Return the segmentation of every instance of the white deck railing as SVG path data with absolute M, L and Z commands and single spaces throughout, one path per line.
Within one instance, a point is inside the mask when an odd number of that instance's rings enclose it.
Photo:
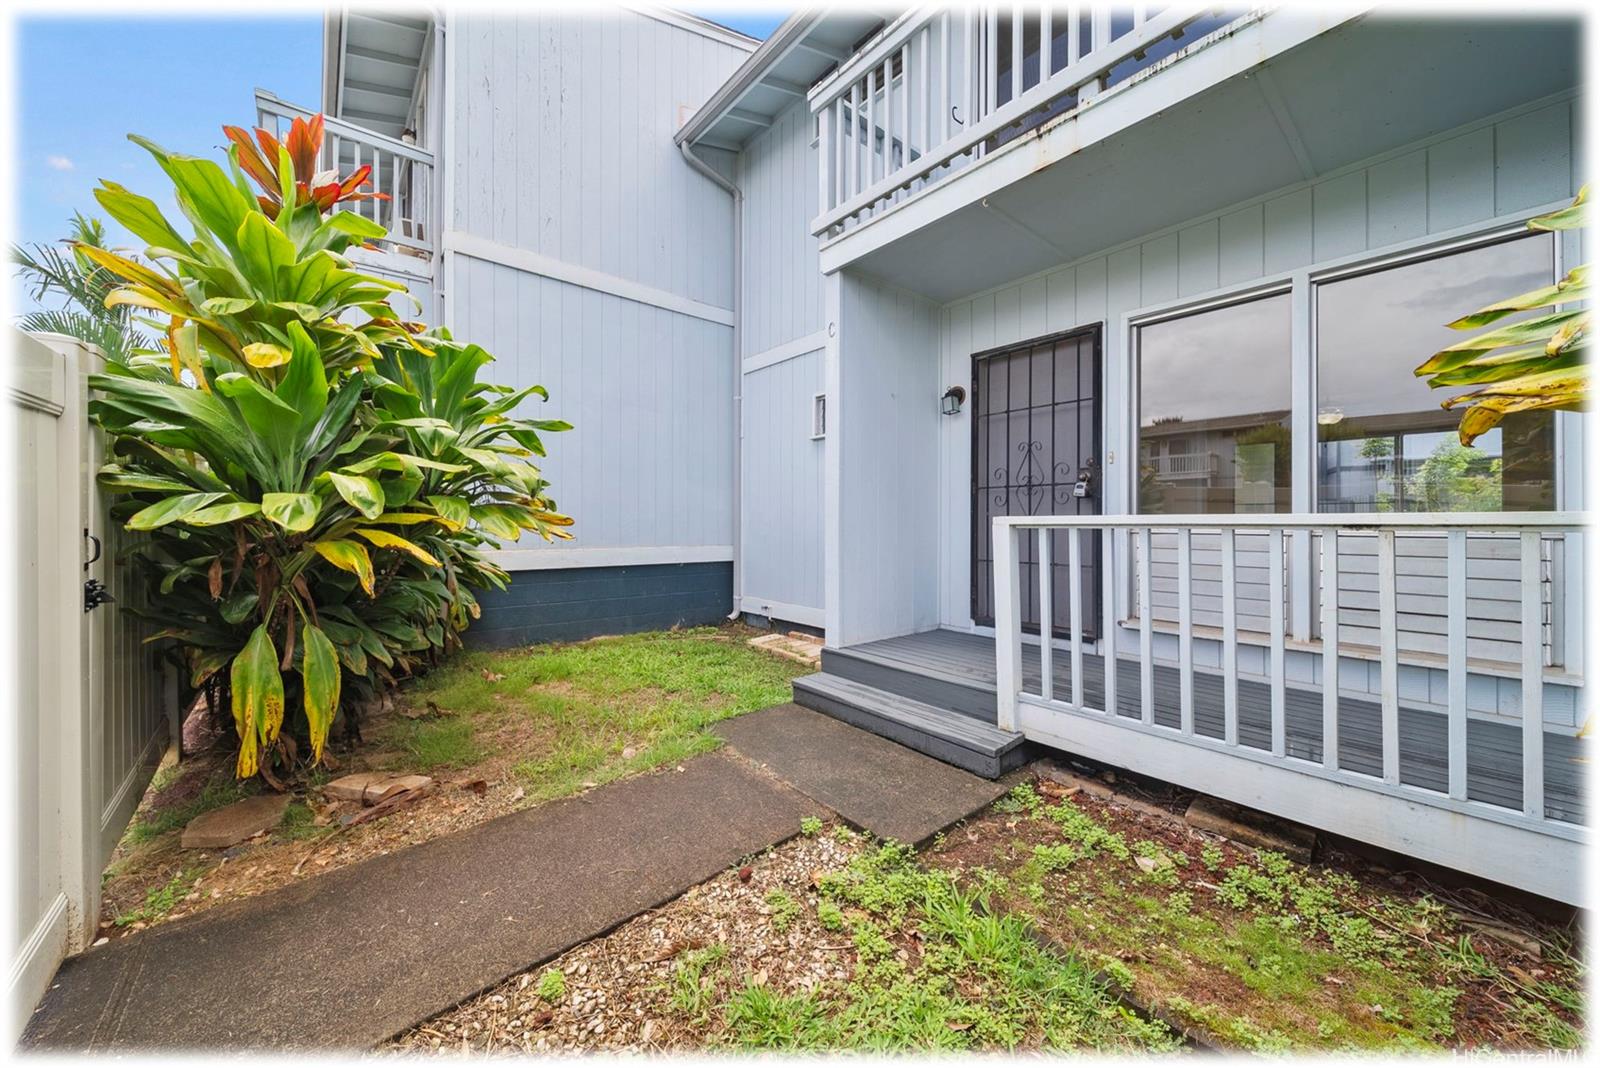
M 1582 530 L 1582 517 L 1574 513 L 1466 514 L 1000 517 L 993 521 L 994 583 L 999 726 L 1013 731 L 1037 712 L 1077 714 L 1219 751 L 1314 771 L 1323 777 L 1462 812 L 1546 827 L 1544 687 L 1548 546 Z M 1510 667 L 1520 676 L 1521 812 L 1468 800 L 1468 545 L 1478 539 L 1515 547 L 1520 603 L 1520 662 Z M 1447 788 L 1442 792 L 1402 782 L 1396 555 L 1396 535 L 1443 538 L 1447 628 L 1444 648 Z M 1362 655 L 1339 643 L 1339 576 L 1341 543 L 1375 540 L 1380 688 L 1369 700 L 1380 707 L 1381 774 L 1364 774 L 1340 765 L 1340 659 Z M 1321 762 L 1295 758 L 1286 749 L 1286 543 L 1298 538 L 1320 541 L 1320 562 L 1311 569 L 1321 611 L 1320 646 L 1311 646 L 1321 698 Z M 1270 750 L 1239 746 L 1239 539 L 1250 537 L 1253 568 L 1265 554 L 1268 655 L 1265 681 L 1270 689 Z M 1220 627 L 1204 627 L 1204 640 L 1220 644 L 1223 728 L 1220 739 L 1195 732 L 1195 539 L 1198 534 L 1220 545 Z M 1177 727 L 1158 725 L 1153 681 L 1151 588 L 1153 535 L 1176 542 Z M 1066 627 L 1071 632 L 1063 650 L 1041 641 L 1038 691 L 1024 687 L 1022 605 L 1034 595 L 1022 587 L 1024 547 L 1031 549 L 1038 569 L 1037 616 L 1043 635 L 1061 628 L 1060 577 L 1052 567 L 1050 531 L 1066 531 Z M 1100 708 L 1085 702 L 1085 623 L 1101 636 L 1091 653 L 1110 653 L 1108 637 L 1137 630 L 1139 684 L 1138 719 L 1118 711 L 1116 655 L 1105 655 Z M 1070 693 L 1057 693 L 1052 660 L 1063 651 L 1071 660 Z M 1102 591 L 1085 591 L 1084 568 L 1099 542 Z M 1085 620 L 1083 606 L 1099 592 L 1101 620 Z M 1135 623 L 1126 608 L 1135 595 L 1142 607 Z
M 1160 58 L 1150 54 L 1165 41 L 1181 37 L 1212 10 L 1202 5 L 1097 4 L 1071 3 L 1057 5 L 975 5 L 965 9 L 936 6 L 916 8 L 895 20 L 807 95 L 819 133 L 820 209 L 811 231 L 820 236 L 866 218 L 880 208 L 920 192 L 999 147 L 1017 132 L 1085 104 L 1113 81 L 1127 78 Z
M 325 118 L 325 139 L 318 167 L 336 169 L 342 177 L 367 164 L 373 168 L 371 184 L 363 187 L 363 191 L 383 194 L 388 198 L 346 202 L 342 207 L 382 225 L 388 230 L 387 244 L 429 253 L 434 248 L 434 154 L 425 149 L 330 116 Z M 256 96 L 258 124 L 282 140 L 294 118 L 310 118 L 314 112 L 258 90 Z

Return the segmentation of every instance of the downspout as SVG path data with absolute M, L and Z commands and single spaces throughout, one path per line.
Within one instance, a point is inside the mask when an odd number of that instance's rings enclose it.
M 742 408 L 742 313 L 744 280 L 742 270 L 742 229 L 744 198 L 739 186 L 723 176 L 694 153 L 688 140 L 679 143 L 681 154 L 690 166 L 730 194 L 733 208 L 733 242 L 732 343 L 734 367 L 733 411 L 732 552 L 732 610 L 727 618 L 736 620 L 742 613 Z

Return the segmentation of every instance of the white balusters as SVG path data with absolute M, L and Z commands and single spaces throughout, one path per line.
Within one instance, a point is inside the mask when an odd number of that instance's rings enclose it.
M 1015 731 L 1017 698 L 1022 681 L 1021 656 L 1021 636 L 1020 569 L 1017 548 L 1019 529 L 1006 524 L 1003 519 L 996 519 L 993 528 L 992 548 L 995 583 L 994 601 L 997 662 L 997 726 L 1003 730 Z
M 1378 588 L 1380 631 L 1380 705 L 1382 776 L 1386 783 L 1397 786 L 1400 781 L 1398 678 L 1398 629 L 1396 615 L 1396 552 L 1395 533 L 1391 528 L 1378 531 Z
M 1466 623 L 1467 603 L 1467 531 L 1457 529 L 1448 532 L 1446 573 L 1447 595 L 1447 709 L 1448 794 L 1452 799 L 1463 800 L 1467 798 L 1467 639 Z
M 1322 581 L 1322 750 L 1322 761 L 1325 768 L 1338 769 L 1338 697 L 1339 675 L 1338 646 L 1338 576 L 1339 572 L 1337 528 L 1327 527 L 1321 531 Z
M 1541 565 L 1541 536 L 1536 530 L 1521 533 L 1521 687 L 1523 808 L 1525 815 L 1541 819 L 1544 815 L 1543 700 L 1543 608 Z
M 1140 629 L 1139 638 L 1140 660 L 1140 692 L 1141 722 L 1149 726 L 1154 723 L 1153 669 L 1153 621 L 1154 607 L 1152 603 L 1151 592 L 1153 566 L 1151 561 L 1152 537 L 1151 528 L 1146 527 L 1139 530 L 1140 610 Z
M 1271 753 L 1280 758 L 1286 754 L 1285 646 L 1284 639 L 1285 626 L 1284 531 L 1274 528 L 1267 531 L 1268 543 L 1269 657 L 1270 718 L 1271 727 Z
M 1071 629 L 1070 650 L 1071 684 L 1072 704 L 1080 708 L 1084 705 L 1082 633 L 1082 589 L 1081 530 L 1074 528 L 1066 531 L 1068 545 L 1069 595 L 1069 624 Z
M 1238 743 L 1238 673 L 1235 532 L 1230 527 L 1220 531 L 1222 602 L 1222 643 L 1224 738 L 1225 744 L 1234 745 Z
M 1041 696 L 1047 700 L 1052 699 L 1054 692 L 1054 671 L 1053 622 L 1052 531 L 1048 528 L 1039 528 L 1038 533 L 1039 603 Z M 1067 531 L 1069 538 L 1073 532 Z M 1075 699 L 1074 704 L 1082 703 Z
M 1186 526 L 1178 529 L 1178 590 L 1179 610 L 1178 633 L 1179 655 L 1180 728 L 1184 735 L 1194 734 L 1194 692 L 1192 545 L 1192 530 Z
M 1102 616 L 1100 642 L 1102 650 L 1104 671 L 1104 690 L 1103 709 L 1110 716 L 1118 715 L 1115 594 L 1116 590 L 1116 572 L 1114 556 L 1115 532 L 1108 526 L 1101 531 Z

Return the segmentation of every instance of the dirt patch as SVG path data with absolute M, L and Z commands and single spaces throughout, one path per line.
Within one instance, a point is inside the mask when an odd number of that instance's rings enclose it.
M 960 871 L 962 880 L 987 887 L 1006 908 L 1032 918 L 1047 935 L 1097 963 L 1143 1003 L 1156 1007 L 1220 1045 L 1263 1051 L 1478 1048 L 1525 1050 L 1571 1048 L 1583 1040 L 1583 972 L 1573 931 L 1537 920 L 1511 906 L 1432 885 L 1412 874 L 1381 873 L 1342 854 L 1309 866 L 1203 834 L 1157 808 L 1074 794 L 1042 779 L 1015 792 L 993 812 L 954 832 L 927 860 Z M 1509 941 L 1484 934 L 1485 922 L 1518 934 Z

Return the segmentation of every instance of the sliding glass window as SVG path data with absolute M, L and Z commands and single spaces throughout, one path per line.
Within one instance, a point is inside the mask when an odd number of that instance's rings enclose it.
M 1460 413 L 1442 409 L 1439 402 L 1471 388 L 1433 390 L 1412 371 L 1435 352 L 1471 335 L 1443 325 L 1485 305 L 1552 283 L 1554 276 L 1553 237 L 1542 234 L 1518 237 L 1319 283 L 1315 288 L 1317 404 L 1317 499 L 1320 512 L 1547 511 L 1555 506 L 1554 418 L 1547 412 L 1513 414 L 1469 448 L 1460 444 L 1456 431 Z
M 1138 511 L 1159 514 L 1290 512 L 1291 300 L 1286 292 L 1160 320 L 1137 328 L 1139 442 Z

